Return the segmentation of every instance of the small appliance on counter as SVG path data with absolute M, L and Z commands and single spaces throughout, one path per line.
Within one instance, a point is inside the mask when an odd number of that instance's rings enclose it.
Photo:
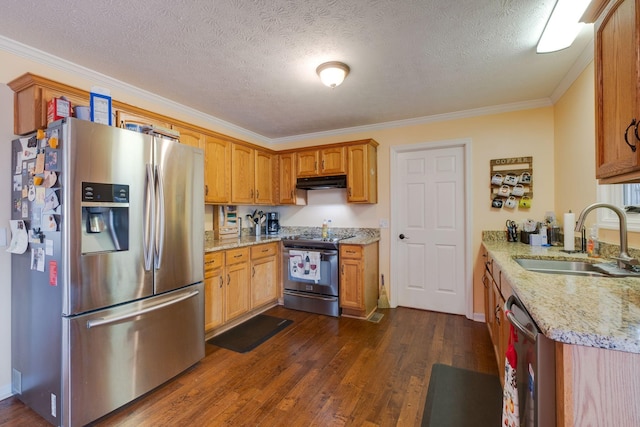
M 278 212 L 267 212 L 266 227 L 266 233 L 269 234 L 276 234 L 280 231 L 279 216 Z

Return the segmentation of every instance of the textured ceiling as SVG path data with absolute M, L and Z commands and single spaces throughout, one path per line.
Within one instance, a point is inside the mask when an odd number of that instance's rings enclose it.
M 128 0 L 66 0 L 62 2 L 34 0 L 3 0 L 0 24 L 1 35 L 159 95 L 271 139 L 421 117 L 549 97 L 591 39 L 587 28 L 571 48 L 553 54 L 535 55 L 535 46 L 556 0 L 154 0 L 137 2 Z M 316 66 L 330 60 L 344 61 L 352 70 L 343 84 L 334 90 L 324 87 L 315 74 Z

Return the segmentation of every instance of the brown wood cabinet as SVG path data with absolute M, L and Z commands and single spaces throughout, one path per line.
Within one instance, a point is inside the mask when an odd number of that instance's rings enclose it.
M 321 176 L 340 175 L 346 173 L 346 168 L 345 147 L 338 146 L 325 148 L 306 150 L 301 150 L 296 153 L 297 163 L 297 177 Z
M 126 128 L 126 124 L 146 125 L 150 125 L 162 127 L 167 128 L 171 128 L 171 122 L 163 120 L 156 117 L 147 116 L 147 115 L 136 112 L 132 112 L 125 109 L 116 109 L 116 122 L 114 125 L 122 128 Z
M 296 178 L 295 157 L 294 153 L 278 154 L 279 173 L 278 204 L 296 204 Z
M 251 307 L 252 309 L 277 300 L 279 295 L 278 286 L 278 243 L 274 243 L 251 246 Z
M 372 142 L 355 145 L 351 145 L 347 147 L 348 168 L 347 179 L 347 201 L 351 203 L 377 203 L 377 153 L 376 146 Z
M 255 149 L 251 147 L 240 144 L 232 143 L 231 152 L 231 203 L 242 204 L 274 204 L 273 193 L 274 161 L 273 154 L 266 151 Z
M 640 181 L 640 114 L 639 92 L 640 88 L 640 49 L 638 49 L 638 40 L 640 36 L 640 0 L 620 0 L 615 2 L 596 25 L 595 40 L 596 106 L 596 177 L 604 184 Z
M 367 318 L 374 312 L 377 306 L 378 292 L 378 241 L 367 245 L 340 244 L 340 304 L 343 315 Z
M 242 248 L 226 250 L 226 263 L 225 263 L 227 283 L 226 284 L 225 321 L 231 320 L 249 311 L 250 305 L 250 252 L 247 246 Z
M 181 143 L 205 149 L 205 203 L 214 204 L 296 204 L 305 203 L 304 191 L 295 191 L 296 177 L 347 174 L 348 188 L 348 203 L 377 203 L 377 161 L 376 148 L 378 144 L 372 139 L 312 147 L 301 150 L 289 150 L 280 153 L 137 107 L 112 99 L 112 107 L 116 115 L 114 125 L 123 126 L 127 123 L 158 126 L 178 130 L 181 135 Z M 46 127 L 46 103 L 54 97 L 65 96 L 75 105 L 89 105 L 89 92 L 27 73 L 7 84 L 14 92 L 14 132 L 20 136 Z
M 220 251 L 205 253 L 204 264 L 205 269 L 204 280 L 205 304 L 205 331 L 209 332 L 243 320 L 242 316 L 249 318 L 252 314 L 251 310 L 263 307 L 270 303 L 275 304 L 280 296 L 278 261 L 279 251 L 278 242 L 269 243 Z
M 512 293 L 511 287 L 507 280 L 503 278 L 498 265 L 495 264 L 483 246 L 483 256 L 485 260 L 485 266 L 482 281 L 484 288 L 484 297 L 485 319 L 492 342 L 497 363 L 501 382 L 504 386 L 505 355 L 509 337 L 509 324 L 504 311 L 504 305 L 506 300 Z
M 205 150 L 205 134 L 194 129 L 187 127 L 175 125 L 172 125 L 172 129 L 180 133 L 180 143 L 204 150 Z M 206 169 L 205 172 L 206 175 Z
M 205 135 L 205 203 L 214 204 L 224 204 L 229 202 L 231 190 L 231 143 L 223 138 L 209 135 Z
M 205 307 L 204 311 L 205 315 L 205 331 L 213 329 L 223 324 L 225 320 L 225 310 L 224 308 L 226 288 L 225 284 L 224 261 L 225 255 L 223 251 L 218 252 L 206 253 L 204 265 L 205 269 L 204 278 Z
M 65 96 L 74 105 L 80 105 L 89 106 L 90 101 L 88 92 L 59 83 L 29 73 L 27 73 L 8 83 L 8 85 L 14 92 L 14 133 L 17 135 L 24 135 L 46 127 L 47 125 L 47 102 L 56 97 Z

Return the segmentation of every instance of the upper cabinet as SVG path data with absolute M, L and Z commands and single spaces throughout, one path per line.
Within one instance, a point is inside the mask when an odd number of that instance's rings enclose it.
M 47 102 L 54 98 L 64 96 L 74 105 L 89 105 L 89 93 L 76 88 L 59 83 L 28 73 L 8 83 L 8 85 L 14 92 L 14 133 L 17 135 L 24 135 L 46 127 L 47 125 Z
M 347 201 L 351 203 L 377 203 L 377 142 L 371 139 L 339 143 L 278 152 L 159 114 L 130 105 L 114 99 L 112 103 L 114 114 L 114 126 L 124 127 L 128 124 L 151 125 L 178 131 L 180 135 L 180 142 L 205 150 L 205 203 L 216 204 L 272 205 L 277 204 L 306 204 L 306 190 L 296 190 L 296 179 L 300 177 L 347 175 Z M 27 73 L 7 84 L 14 92 L 14 134 L 25 135 L 47 126 L 47 102 L 56 97 L 64 96 L 74 105 L 89 105 L 90 92 Z
M 298 151 L 296 154 L 297 162 L 297 177 L 321 176 L 340 175 L 346 173 L 345 147 L 331 147 L 329 148 L 324 148 Z
M 640 49 L 638 45 L 640 22 L 640 0 L 619 0 L 596 22 L 595 45 L 596 100 L 596 176 L 602 184 L 633 182 L 640 182 L 640 108 L 638 95 L 640 87 Z
M 212 204 L 222 204 L 229 203 L 231 190 L 231 143 L 223 138 L 207 135 L 205 135 L 205 203 Z
M 371 139 L 355 145 L 349 145 L 347 148 L 348 167 L 347 180 L 347 201 L 351 203 L 377 203 L 377 143 Z
M 238 204 L 274 204 L 273 195 L 274 157 L 271 153 L 240 144 L 232 143 L 231 152 L 231 203 Z

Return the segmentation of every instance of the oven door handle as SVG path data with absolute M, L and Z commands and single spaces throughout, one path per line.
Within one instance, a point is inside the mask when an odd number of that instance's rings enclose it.
M 325 301 L 334 301 L 338 298 L 336 297 L 329 297 L 325 296 L 313 295 L 307 293 L 294 291 L 290 290 L 284 290 L 284 294 L 294 296 L 298 296 L 306 298 L 315 299 Z
M 338 255 L 338 251 L 319 251 L 314 249 L 302 248 L 296 248 L 292 250 L 296 250 L 302 252 L 317 252 L 322 256 L 336 256 Z M 289 248 L 288 248 L 283 251 L 283 255 L 289 256 L 290 252 Z

